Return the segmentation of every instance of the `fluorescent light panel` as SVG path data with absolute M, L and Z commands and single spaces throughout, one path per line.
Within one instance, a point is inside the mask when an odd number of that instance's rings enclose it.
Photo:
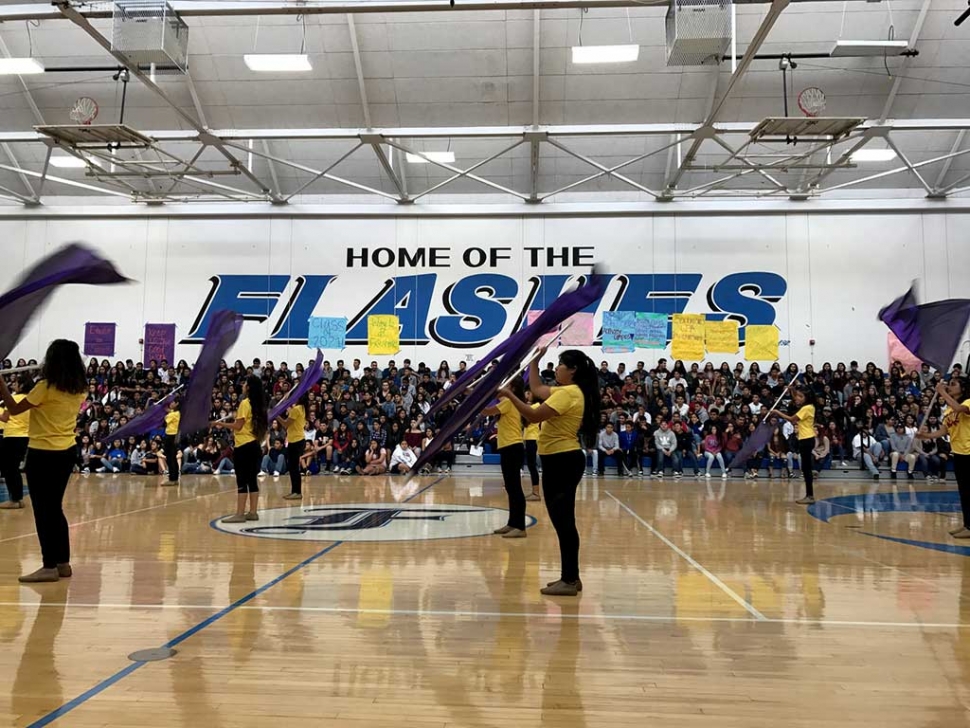
M 62 168 L 85 168 L 87 165 L 84 160 L 78 158 L 73 156 L 63 155 L 52 155 L 50 159 L 50 164 L 55 167 Z
M 304 54 L 244 54 L 244 61 L 250 70 L 258 72 L 304 72 L 312 70 L 308 55 Z
M 896 152 L 892 149 L 878 149 L 880 148 L 867 149 L 863 148 L 858 150 L 851 155 L 851 161 L 856 162 L 880 162 L 891 161 L 897 157 Z
M 908 50 L 908 42 L 904 40 L 838 40 L 830 53 L 830 57 L 868 57 L 897 56 Z
M 637 61 L 639 54 L 639 45 L 603 45 L 599 46 L 572 46 L 572 60 L 574 64 L 623 63 Z
M 45 69 L 44 65 L 39 61 L 33 58 L 0 58 L 0 75 L 28 75 L 44 73 Z
M 441 163 L 450 164 L 455 162 L 455 154 L 451 151 L 444 151 L 442 152 L 422 152 L 423 157 L 410 153 L 406 153 L 406 161 L 413 164 L 426 164 L 432 161 Z

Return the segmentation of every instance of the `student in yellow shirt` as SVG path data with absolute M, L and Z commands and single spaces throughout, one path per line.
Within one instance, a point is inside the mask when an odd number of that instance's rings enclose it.
M 165 416 L 164 454 L 168 465 L 168 485 L 174 485 L 178 483 L 180 475 L 180 465 L 178 461 L 178 436 L 181 416 L 178 410 L 178 402 L 174 399 L 168 404 L 168 411 Z
M 815 405 L 808 403 L 808 397 L 805 391 L 797 388 L 793 393 L 793 402 L 798 409 L 794 415 L 788 415 L 776 410 L 778 416 L 786 420 L 796 427 L 799 456 L 799 464 L 806 488 L 806 495 L 802 498 L 795 501 L 799 504 L 808 505 L 815 503 L 813 484 L 814 456 L 813 452 L 815 445 Z
M 508 399 L 529 423 L 543 423 L 538 440 L 538 451 L 543 467 L 542 480 L 547 512 L 559 538 L 561 561 L 561 578 L 541 589 L 541 593 L 552 596 L 576 596 L 582 588 L 579 572 L 579 536 L 575 519 L 576 491 L 585 471 L 585 456 L 580 444 L 580 432 L 585 436 L 596 434 L 599 425 L 600 397 L 596 366 L 591 359 L 580 350 L 567 350 L 561 353 L 555 372 L 557 386 L 551 387 L 542 384 L 537 361 L 546 353 L 543 347 L 530 365 L 529 382 L 532 394 L 543 402 L 536 409 L 518 397 L 507 387 L 498 393 Z
M 76 461 L 76 433 L 77 416 L 88 389 L 84 366 L 77 343 L 69 340 L 55 340 L 50 344 L 45 357 L 40 381 L 24 399 L 17 401 L 0 377 L 0 397 L 9 414 L 14 417 L 30 410 L 29 435 L 26 469 L 37 533 L 43 557 L 43 566 L 34 573 L 19 577 L 22 583 L 54 582 L 71 576 L 69 528 L 63 509 L 63 498 Z
M 521 481 L 521 469 L 524 461 L 525 451 L 523 441 L 523 419 L 509 399 L 501 398 L 496 406 L 488 407 L 482 412 L 487 416 L 498 416 L 497 432 L 498 448 L 504 485 L 508 496 L 509 508 L 509 517 L 506 525 L 493 532 L 505 538 L 526 538 L 525 524 L 526 506 Z M 508 385 L 508 390 L 521 400 L 525 398 L 524 386 L 521 378 L 517 377 Z
M 970 381 L 965 377 L 953 376 L 948 383 L 939 382 L 935 390 L 948 407 L 942 422 L 941 428 L 933 432 L 928 432 L 925 424 L 915 437 L 922 440 L 932 439 L 949 435 L 955 474 L 961 502 L 962 521 L 960 526 L 950 531 L 950 535 L 959 539 L 970 539 Z
M 309 390 L 300 399 L 296 404 L 289 408 L 285 415 L 277 418 L 285 428 L 287 441 L 286 456 L 287 467 L 289 471 L 291 486 L 291 492 L 283 497 L 289 500 L 302 500 L 302 483 L 301 458 L 306 450 L 305 432 L 309 405 Z
M 28 410 L 19 415 L 12 416 L 6 411 L 0 412 L 0 422 L 5 426 L 3 438 L 0 442 L 0 475 L 5 481 L 10 500 L 0 503 L 0 509 L 23 509 L 23 481 L 20 467 L 28 450 L 30 411 Z M 17 402 L 22 401 L 33 387 L 33 380 L 23 375 L 14 382 L 13 398 Z
M 537 458 L 538 452 L 538 442 L 541 426 L 537 423 L 532 423 L 527 421 L 523 435 L 525 448 L 525 462 L 530 474 L 532 491 L 526 498 L 526 501 L 537 502 L 541 500 L 539 489 L 540 484 Z M 535 409 L 539 408 L 539 403 L 529 389 L 525 394 L 525 401 Z
M 211 426 L 230 430 L 234 432 L 234 446 L 233 461 L 237 484 L 237 508 L 234 514 L 221 520 L 225 523 L 239 523 L 259 520 L 258 511 L 258 477 L 262 452 L 262 444 L 268 432 L 268 408 L 261 379 L 254 375 L 249 375 L 243 384 L 242 395 L 234 420 L 229 422 L 223 421 L 210 422 Z M 249 511 L 245 509 L 249 500 Z

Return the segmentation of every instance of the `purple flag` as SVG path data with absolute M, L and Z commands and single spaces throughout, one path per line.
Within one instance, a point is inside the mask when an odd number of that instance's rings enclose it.
M 905 294 L 895 300 L 879 312 L 879 319 L 883 321 L 910 352 L 940 371 L 945 371 L 951 366 L 970 318 L 970 299 L 951 299 L 918 305 L 914 283 Z
M 270 422 L 278 417 L 290 407 L 297 403 L 312 387 L 320 381 L 322 373 L 323 352 L 318 349 L 316 358 L 309 368 L 307 368 L 295 387 L 270 411 L 268 418 Z
M 773 426 L 763 420 L 758 426 L 754 432 L 745 440 L 742 446 L 737 452 L 732 460 L 730 468 L 735 468 L 744 469 L 748 460 L 767 446 L 777 426 Z
M 183 436 L 205 429 L 208 425 L 212 398 L 212 387 L 218 374 L 220 363 L 229 349 L 236 341 L 240 333 L 243 321 L 242 315 L 228 310 L 219 310 L 211 317 L 201 351 L 191 375 L 186 394 L 181 407 L 181 415 L 178 435 Z
M 99 285 L 128 282 L 115 268 L 112 263 L 79 244 L 72 243 L 38 262 L 18 282 L 15 287 L 0 297 L 0 360 L 6 358 L 17 342 L 33 315 L 53 292 L 56 286 L 71 283 Z
M 118 439 L 125 440 L 131 436 L 138 436 L 162 427 L 166 415 L 168 411 L 168 405 L 176 395 L 177 389 L 157 402 L 148 406 L 143 413 L 135 417 L 126 424 L 113 432 L 99 439 L 103 443 Z
M 600 298 L 605 288 L 604 277 L 594 272 L 584 284 L 574 291 L 561 296 L 528 327 L 509 339 L 502 360 L 488 372 L 459 406 L 441 430 L 435 436 L 431 443 L 421 454 L 411 470 L 410 475 L 416 474 L 438 454 L 443 446 L 453 438 L 462 428 L 476 417 L 484 406 L 491 400 L 502 383 L 522 365 L 522 361 L 531 353 L 536 343 L 543 335 Z M 485 360 L 486 367 L 491 358 Z

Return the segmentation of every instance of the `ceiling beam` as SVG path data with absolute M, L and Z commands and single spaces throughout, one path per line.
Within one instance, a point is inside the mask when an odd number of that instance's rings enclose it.
M 741 80 L 776 22 L 785 8 L 789 5 L 790 0 L 772 0 L 771 6 L 747 48 L 736 70 L 732 75 L 724 93 L 711 110 L 700 129 L 695 132 L 690 148 L 683 158 L 679 167 L 667 184 L 663 193 L 663 197 L 669 197 L 672 189 L 679 183 L 689 165 L 692 164 L 704 140 L 713 136 L 713 125 L 727 101 L 735 90 L 740 87 Z
M 883 121 L 889 117 L 896 97 L 903 80 L 903 76 L 911 64 L 913 56 L 905 57 L 901 66 L 901 72 L 895 75 L 891 88 L 886 100 L 879 121 Z M 909 41 L 908 48 L 912 49 L 915 48 L 928 12 L 931 5 L 931 0 L 923 0 L 921 7 L 912 31 Z
M 352 15 L 348 14 L 347 19 L 349 33 L 351 44 L 363 115 L 364 125 L 368 129 L 372 127 L 369 105 L 367 98 L 365 81 L 363 73 L 357 35 L 353 17 Z
M 277 203 L 285 202 L 277 191 L 273 191 L 249 170 L 222 144 L 220 139 L 210 134 L 201 122 L 187 113 L 177 104 L 171 100 L 163 90 L 134 64 L 130 63 L 123 53 L 113 50 L 111 42 L 106 38 L 82 15 L 67 0 L 56 0 L 56 6 L 64 16 L 73 22 L 84 31 L 144 85 L 170 106 L 172 110 L 199 134 L 199 140 L 216 148 L 226 159 L 231 167 L 239 172 L 257 186 L 260 191 Z
M 938 190 L 943 187 L 946 178 L 952 163 L 952 157 L 949 157 L 944 163 L 938 174 L 934 184 L 934 189 Z M 950 152 L 951 155 L 957 152 L 960 148 L 966 135 L 966 130 L 961 130 L 958 133 L 951 147 Z
M 23 88 L 24 97 L 37 123 L 42 125 L 46 123 L 26 81 L 23 76 L 18 75 L 18 79 Z M 39 195 L 29 180 L 28 176 L 21 172 L 17 172 L 22 184 L 28 189 L 32 201 L 35 205 L 40 202 Z M 8 143 L 4 142 L 2 148 L 12 165 L 20 170 L 21 165 Z M 0 35 L 0 52 L 6 58 L 13 57 L 4 39 Z

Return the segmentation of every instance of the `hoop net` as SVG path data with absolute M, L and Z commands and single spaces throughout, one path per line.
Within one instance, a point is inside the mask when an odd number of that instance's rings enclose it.
M 823 92 L 817 87 L 810 87 L 803 90 L 798 97 L 798 106 L 805 115 L 809 117 L 816 117 L 825 109 L 826 103 L 826 98 Z
M 69 113 L 71 120 L 79 124 L 86 125 L 90 125 L 97 116 L 99 108 L 96 102 L 92 99 L 88 97 L 82 97 L 76 100 Z

